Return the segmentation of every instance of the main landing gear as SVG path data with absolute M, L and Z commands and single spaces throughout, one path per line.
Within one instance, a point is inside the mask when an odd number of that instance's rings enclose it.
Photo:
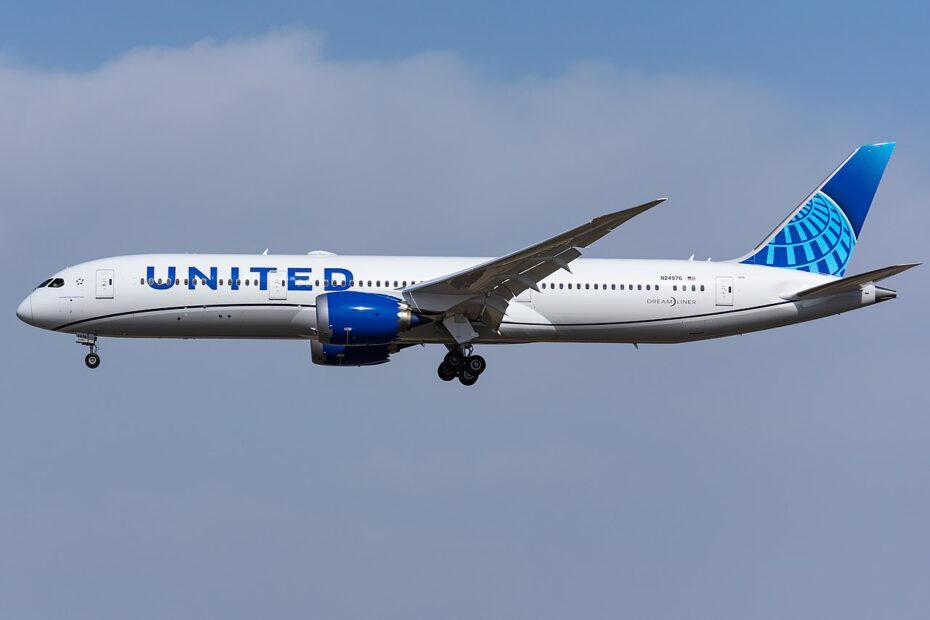
M 464 347 L 451 347 L 438 368 L 438 376 L 444 381 L 451 381 L 457 377 L 461 384 L 468 386 L 474 385 L 486 368 L 486 361 L 482 356 L 472 354 L 472 348 L 469 344 Z
M 97 337 L 93 334 L 77 334 L 77 343 L 89 347 L 89 352 L 85 357 L 85 363 L 88 368 L 93 369 L 97 368 L 100 364 L 100 357 L 97 351 Z

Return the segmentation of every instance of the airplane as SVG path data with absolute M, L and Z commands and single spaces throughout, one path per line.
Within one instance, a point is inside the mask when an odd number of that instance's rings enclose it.
M 891 141 L 857 148 L 752 251 L 730 261 L 581 259 L 582 251 L 621 225 L 667 200 L 662 198 L 599 217 L 559 235 L 498 258 L 372 256 L 342 256 L 319 250 L 303 255 L 245 255 L 152 254 L 104 258 L 69 267 L 44 280 L 17 308 L 17 317 L 35 327 L 75 335 L 78 343 L 87 347 L 86 367 L 99 367 L 98 337 L 308 339 L 314 364 L 354 367 L 386 363 L 397 352 L 415 345 L 438 344 L 448 349 L 436 371 L 442 380 L 474 385 L 488 364 L 474 352 L 475 345 L 547 342 L 616 343 L 681 343 L 748 333 L 835 315 L 896 298 L 896 292 L 875 284 L 919 264 L 898 264 L 850 276 L 844 275 L 894 145 Z

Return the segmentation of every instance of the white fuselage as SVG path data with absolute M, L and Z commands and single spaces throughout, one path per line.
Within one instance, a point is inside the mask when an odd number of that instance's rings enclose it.
M 306 255 L 239 255 L 159 254 L 115 257 L 87 262 L 57 273 L 64 285 L 35 289 L 18 311 L 33 325 L 62 332 L 120 337 L 173 338 L 279 338 L 314 339 L 316 332 L 315 297 L 333 288 L 385 294 L 401 299 L 404 287 L 453 273 L 487 260 L 479 258 Z M 867 285 L 857 292 L 806 301 L 791 300 L 795 292 L 832 281 L 834 277 L 793 270 L 735 263 L 658 260 L 579 259 L 571 263 L 571 273 L 561 270 L 539 282 L 539 291 L 526 291 L 511 302 L 498 332 L 475 324 L 479 343 L 552 342 L 671 343 L 744 333 L 828 316 L 875 303 L 875 285 Z M 400 333 L 399 343 L 452 343 L 449 333 L 437 322 Z

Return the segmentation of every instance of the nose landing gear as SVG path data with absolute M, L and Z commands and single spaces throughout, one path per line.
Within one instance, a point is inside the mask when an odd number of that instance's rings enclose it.
M 85 363 L 88 368 L 93 369 L 97 368 L 100 364 L 101 359 L 97 351 L 97 337 L 93 334 L 77 334 L 77 344 L 89 347 L 89 352 L 85 357 Z
M 461 384 L 468 386 L 474 385 L 486 368 L 486 361 L 482 356 L 472 354 L 472 348 L 469 344 L 464 347 L 451 347 L 438 368 L 438 376 L 444 381 L 451 381 L 457 377 Z

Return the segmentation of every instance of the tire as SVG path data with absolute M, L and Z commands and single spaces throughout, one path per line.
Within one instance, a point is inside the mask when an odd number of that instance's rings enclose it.
M 459 375 L 459 380 L 462 385 L 469 386 L 473 385 L 478 381 L 478 376 L 467 369 L 463 369 Z
M 479 375 L 485 371 L 487 365 L 485 359 L 479 355 L 472 355 L 467 358 L 465 366 L 470 372 L 476 375 Z
M 461 369 L 464 365 L 466 360 L 465 356 L 460 351 L 449 351 L 444 358 L 444 363 L 451 368 L 457 370 Z
M 450 367 L 444 362 L 438 367 L 438 375 L 441 380 L 446 381 L 450 381 L 454 379 L 458 376 L 458 372 L 454 369 Z
M 94 353 L 89 353 L 85 358 L 85 363 L 88 368 L 93 369 L 97 368 L 100 363 L 100 358 L 98 354 Z

